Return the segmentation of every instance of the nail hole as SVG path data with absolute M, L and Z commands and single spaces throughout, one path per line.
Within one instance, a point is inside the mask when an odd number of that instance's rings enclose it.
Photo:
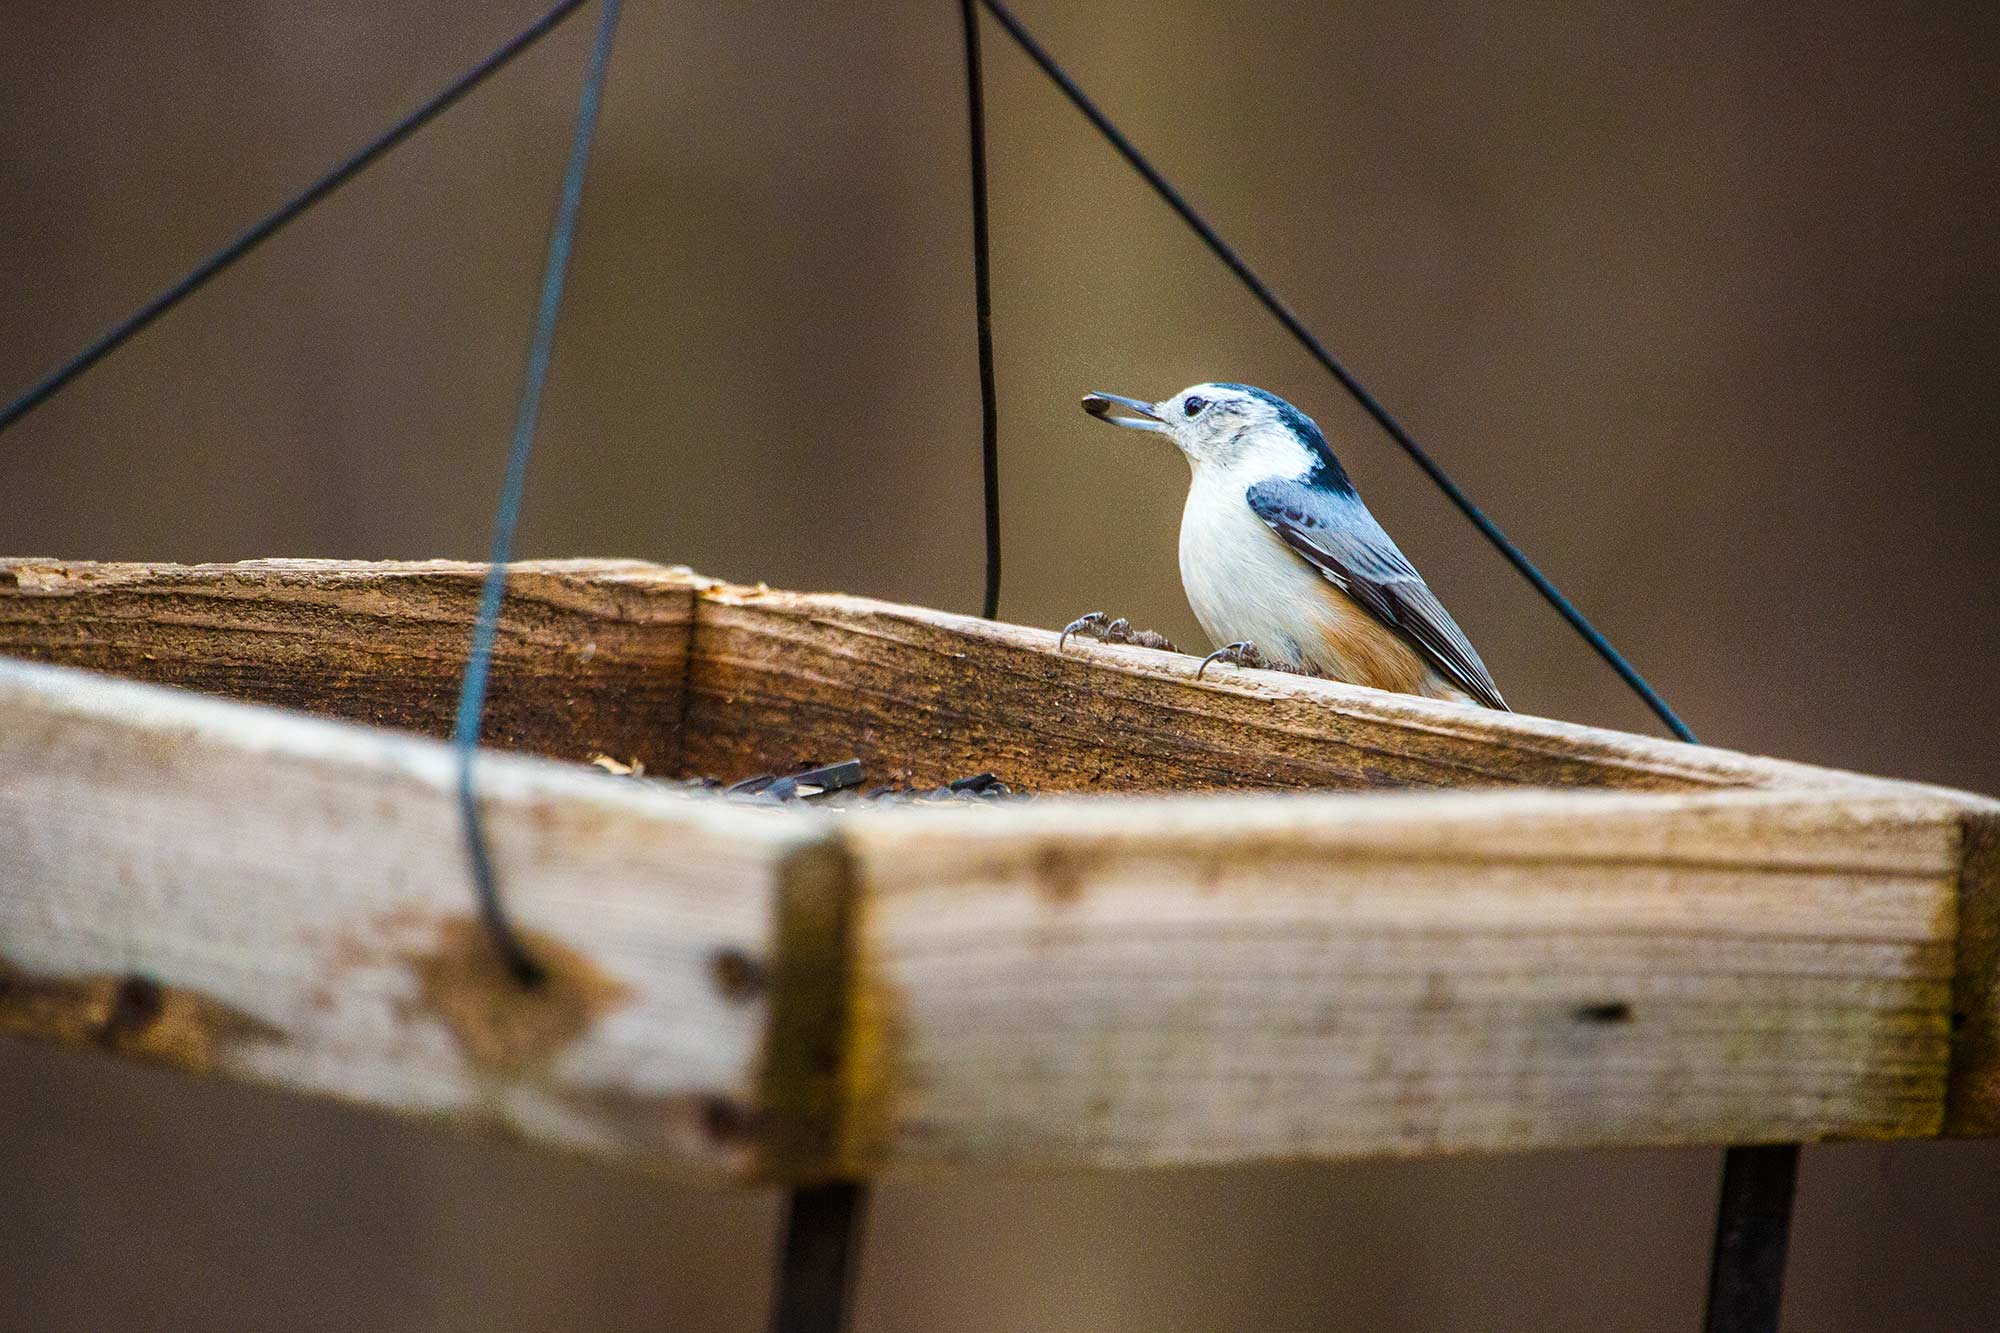
M 768 979 L 766 970 L 762 964 L 744 952 L 733 949 L 723 949 L 713 955 L 710 962 L 710 974 L 715 985 L 725 997 L 738 1002 L 748 1002 L 760 996 L 767 989 Z
M 710 1139 L 719 1142 L 743 1141 L 753 1135 L 757 1114 L 752 1110 L 724 1096 L 709 1096 L 702 1099 L 700 1110 L 701 1125 L 704 1132 Z
M 1597 1024 L 1621 1024 L 1633 1021 L 1633 1011 L 1631 1005 L 1620 1000 L 1579 1006 L 1573 1013 L 1577 1022 Z
M 130 975 L 122 980 L 114 996 L 110 1010 L 99 1033 L 99 1040 L 108 1045 L 116 1043 L 120 1038 L 142 1032 L 159 1018 L 164 1004 L 163 990 L 158 983 L 144 976 Z

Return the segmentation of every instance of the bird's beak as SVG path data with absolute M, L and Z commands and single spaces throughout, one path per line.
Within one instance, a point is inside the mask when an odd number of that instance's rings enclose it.
M 1082 408 L 1091 416 L 1118 426 L 1165 433 L 1167 428 L 1155 411 L 1153 405 L 1130 397 L 1094 391 L 1085 395 L 1081 401 Z M 1113 406 L 1121 406 L 1138 415 L 1137 417 L 1112 415 Z

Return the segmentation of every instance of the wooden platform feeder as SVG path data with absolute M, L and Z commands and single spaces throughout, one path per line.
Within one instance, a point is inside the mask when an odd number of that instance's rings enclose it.
M 489 717 L 479 781 L 504 894 L 552 980 L 528 993 L 504 976 L 475 920 L 445 744 L 482 570 L 477 565 L 267 561 L 193 568 L 13 560 L 0 574 L 0 1030 L 616 1156 L 698 1179 L 795 1182 L 911 1169 L 1084 1167 L 1577 1147 L 1973 1135 L 2000 1131 L 2000 1005 L 1995 991 L 2000 805 L 1965 794 L 1276 674 L 1219 669 L 1198 683 L 1191 657 L 1075 643 L 1058 656 L 1053 633 L 847 597 L 778 593 L 628 561 L 521 564 L 512 574 Z M 986 769 L 1038 799 L 968 808 L 762 809 L 606 775 L 579 762 L 599 752 L 666 774 L 744 775 L 859 755 L 873 781 L 931 783 Z

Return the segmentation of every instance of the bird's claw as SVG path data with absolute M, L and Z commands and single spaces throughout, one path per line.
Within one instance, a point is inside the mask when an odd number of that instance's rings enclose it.
M 1064 627 L 1059 636 L 1057 653 L 1062 652 L 1069 637 L 1074 634 L 1109 644 L 1126 644 L 1158 649 L 1170 652 L 1179 652 L 1178 648 L 1164 636 L 1150 630 L 1134 630 L 1126 618 L 1109 618 L 1105 612 L 1095 611 L 1078 618 Z
M 1267 669 L 1270 664 L 1266 662 L 1253 643 L 1248 641 L 1240 641 L 1225 646 L 1207 655 L 1197 669 L 1195 679 L 1201 679 L 1209 664 L 1220 661 L 1242 668 Z
M 1083 634 L 1089 637 L 1102 637 L 1107 615 L 1100 611 L 1093 611 L 1075 619 L 1063 628 L 1059 635 L 1057 650 L 1059 654 L 1064 650 L 1068 638 L 1073 634 Z

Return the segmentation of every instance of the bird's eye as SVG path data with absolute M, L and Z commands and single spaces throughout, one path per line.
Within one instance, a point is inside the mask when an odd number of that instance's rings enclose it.
M 1192 418 L 1200 414 L 1208 404 L 1207 400 L 1198 396 L 1190 396 L 1183 402 L 1183 412 L 1186 417 Z

